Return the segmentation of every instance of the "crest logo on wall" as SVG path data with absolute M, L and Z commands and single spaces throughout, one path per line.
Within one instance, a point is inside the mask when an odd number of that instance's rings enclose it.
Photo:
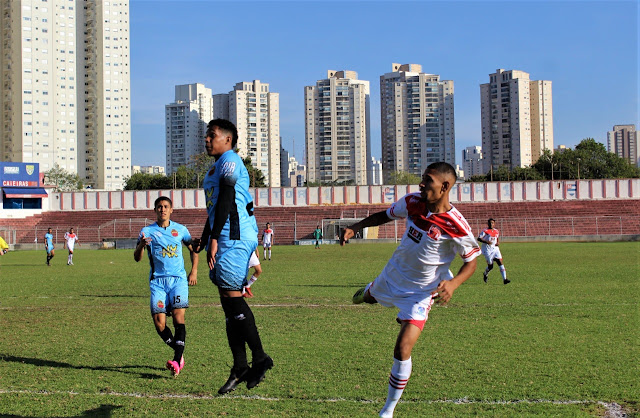
M 35 167 L 34 165 L 26 165 L 26 171 L 28 175 L 32 175 L 34 173 Z

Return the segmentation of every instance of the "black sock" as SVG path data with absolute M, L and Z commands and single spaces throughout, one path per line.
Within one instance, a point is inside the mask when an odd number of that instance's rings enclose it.
M 174 348 L 175 352 L 174 357 L 174 361 L 179 363 L 184 351 L 185 346 L 186 332 L 185 324 L 175 324 L 175 337 Z
M 231 350 L 234 361 L 233 369 L 237 371 L 247 370 L 248 366 L 243 328 L 241 323 L 244 318 L 240 319 L 239 316 L 241 313 L 239 309 L 239 299 L 244 299 L 241 297 L 221 297 L 221 303 L 225 314 L 226 326 L 226 330 L 229 346 Z
M 232 319 L 228 321 L 234 328 L 238 329 L 241 333 L 243 341 L 247 344 L 252 352 L 252 359 L 254 363 L 259 362 L 266 358 L 255 322 L 254 316 L 249 306 L 246 302 L 245 298 L 240 297 L 228 298 L 227 304 L 230 305 L 229 310 L 232 314 L 227 316 Z M 244 351 L 244 343 L 243 345 L 243 353 Z
M 171 331 L 168 326 L 165 326 L 164 330 L 162 331 L 158 331 L 156 327 L 157 332 L 164 342 L 172 348 L 174 348 L 174 337 Z

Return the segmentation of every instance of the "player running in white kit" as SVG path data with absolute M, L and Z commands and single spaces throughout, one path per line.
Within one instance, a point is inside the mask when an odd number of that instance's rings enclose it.
M 503 281 L 505 285 L 511 282 L 507 279 L 505 266 L 504 266 L 501 253 L 499 247 L 499 230 L 494 228 L 496 222 L 492 217 L 488 221 L 488 227 L 481 232 L 477 240 L 482 243 L 482 251 L 487 263 L 487 267 L 483 273 L 483 279 L 486 284 L 488 280 L 488 274 L 493 268 L 494 259 L 499 266 Z

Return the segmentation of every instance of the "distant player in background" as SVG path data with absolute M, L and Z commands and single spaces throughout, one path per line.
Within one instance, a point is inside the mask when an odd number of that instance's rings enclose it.
M 69 232 L 66 232 L 64 236 L 65 244 L 69 252 L 68 258 L 67 265 L 73 265 L 73 252 L 75 244 L 76 243 L 78 242 L 78 238 L 74 231 L 74 228 L 70 228 Z
M 320 241 L 322 238 L 322 230 L 321 230 L 319 225 L 317 225 L 316 228 L 313 233 L 313 236 L 315 240 L 315 249 L 319 249 L 320 247 Z
M 151 315 L 157 332 L 164 342 L 174 350 L 174 355 L 172 360 L 167 361 L 166 366 L 174 376 L 178 376 L 185 364 L 183 355 L 185 346 L 186 333 L 185 322 L 185 312 L 188 307 L 188 285 L 197 285 L 197 276 L 198 254 L 194 252 L 193 246 L 197 246 L 199 241 L 194 239 L 193 245 L 191 236 L 187 228 L 180 224 L 169 220 L 172 213 L 172 202 L 168 197 L 160 196 L 154 203 L 157 222 L 141 229 L 137 245 L 134 251 L 134 258 L 136 262 L 140 261 L 146 247 L 151 268 L 149 274 Z M 188 278 L 184 266 L 184 259 L 182 253 L 182 243 L 189 249 L 192 266 Z M 173 322 L 175 330 L 175 336 L 166 324 L 166 316 L 173 316 Z
M 46 262 L 47 266 L 50 266 L 50 261 L 54 256 L 55 255 L 53 239 L 52 228 L 48 228 L 47 232 L 44 237 L 44 243 L 47 256 Z
M 501 253 L 499 247 L 499 230 L 495 229 L 495 220 L 491 217 L 488 221 L 488 227 L 481 232 L 477 240 L 482 243 L 482 251 L 487 263 L 487 267 L 483 273 L 483 279 L 486 284 L 488 280 L 488 274 L 493 268 L 494 259 L 499 266 L 503 280 L 503 284 L 507 285 L 511 281 L 507 279 L 505 266 L 504 266 Z
M 399 245 L 379 276 L 375 280 L 356 292 L 353 297 L 353 303 L 379 303 L 386 307 L 394 306 L 399 309 L 397 320 L 401 326 L 393 354 L 394 359 L 389 381 L 387 400 L 379 415 L 383 417 L 391 417 L 410 377 L 412 368 L 411 352 L 426 322 L 433 302 L 447 303 L 456 289 L 474 273 L 476 266 L 476 257 L 480 254 L 480 250 L 468 224 L 460 212 L 449 203 L 449 193 L 457 178 L 455 170 L 449 163 L 441 162 L 428 165 L 419 184 L 420 192 L 407 194 L 385 211 L 378 212 L 343 230 L 340 241 L 341 245 L 361 229 L 380 225 L 397 219 L 406 218 L 406 230 Z M 455 277 L 449 269 L 451 263 L 458 253 L 463 258 L 463 264 Z M 457 348 L 448 346 L 451 351 Z
M 267 252 L 268 254 L 268 260 L 271 261 L 271 248 L 274 241 L 274 233 L 270 226 L 270 223 L 267 223 L 262 235 L 264 254 L 264 259 L 267 260 Z
M 257 250 L 252 253 L 249 263 L 249 269 L 253 268 L 254 270 L 253 274 L 248 280 L 246 285 L 244 286 L 242 294 L 243 297 L 253 297 L 253 294 L 250 288 L 255 282 L 262 273 L 262 269 L 260 264 L 258 248 L 255 249 Z

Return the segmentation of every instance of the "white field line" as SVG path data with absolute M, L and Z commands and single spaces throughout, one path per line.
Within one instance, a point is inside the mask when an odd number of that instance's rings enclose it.
M 165 394 L 159 395 L 131 392 L 110 392 L 85 393 L 70 391 L 54 391 L 16 390 L 0 389 L 0 394 L 57 395 L 96 396 L 155 399 L 176 399 L 199 400 L 229 399 L 258 400 L 274 402 L 294 400 L 289 398 L 284 399 L 254 395 L 250 396 L 244 395 L 228 395 L 220 396 L 184 394 Z M 623 409 L 619 404 L 600 401 L 584 400 L 561 400 L 533 399 L 499 400 L 495 401 L 477 400 L 466 398 L 458 399 L 410 400 L 400 400 L 400 403 L 415 404 L 452 404 L 505 405 L 528 404 L 575 405 L 584 405 L 597 404 L 606 408 L 610 416 L 625 416 L 617 414 L 623 413 Z M 315 399 L 305 398 L 303 399 L 295 399 L 296 402 L 327 403 L 334 403 L 345 402 L 367 404 L 383 403 L 385 399 L 377 400 L 334 398 L 319 398 Z

